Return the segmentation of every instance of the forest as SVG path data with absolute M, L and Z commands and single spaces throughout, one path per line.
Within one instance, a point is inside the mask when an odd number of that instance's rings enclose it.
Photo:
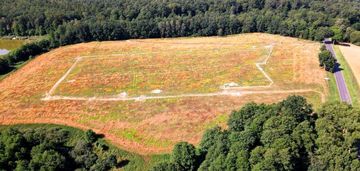
M 215 35 L 222 36 L 232 34 L 254 32 L 263 32 L 320 41 L 327 37 L 331 37 L 337 41 L 345 41 L 360 45 L 360 3 L 356 0 L 259 0 L 141 0 L 94 0 L 90 1 L 86 0 L 3 0 L 0 9 L 0 36 L 37 36 L 45 35 L 44 39 L 39 42 L 34 42 L 24 46 L 4 57 L 0 58 L 0 74 L 5 74 L 13 70 L 16 65 L 59 46 L 91 41 L 120 40 L 134 38 L 148 38 L 194 36 L 211 36 Z
M 353 171 L 360 170 L 360 153 L 359 149 L 360 145 L 360 110 L 352 107 L 346 104 L 336 103 L 329 103 L 324 105 L 318 112 L 314 112 L 310 104 L 302 96 L 289 96 L 288 98 L 276 104 L 267 105 L 263 104 L 249 103 L 237 111 L 232 112 L 228 121 L 227 129 L 216 127 L 210 129 L 205 132 L 199 145 L 196 149 L 191 143 L 183 142 L 176 144 L 171 155 L 171 161 L 161 162 L 152 168 L 153 171 L 161 171 L 198 170 L 203 171 L 226 170 L 230 171 L 241 170 L 245 171 L 250 170 L 323 170 L 346 170 Z
M 59 127 L 40 127 L 36 128 L 29 128 L 25 129 L 12 128 L 2 129 L 0 132 L 0 170 L 19 170 L 23 171 L 30 170 L 86 170 L 103 171 L 110 170 L 118 165 L 117 156 L 108 151 L 109 147 L 105 144 L 98 141 L 99 136 L 90 130 L 84 132 L 84 135 L 79 135 L 84 138 L 74 141 L 74 135 L 71 135 L 69 131 Z

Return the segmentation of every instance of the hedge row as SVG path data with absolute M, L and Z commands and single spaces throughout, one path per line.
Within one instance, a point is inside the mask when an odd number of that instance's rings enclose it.
M 40 54 L 47 52 L 51 49 L 56 47 L 58 46 L 54 46 L 49 39 L 42 39 L 42 40 L 34 42 L 33 42 L 23 45 L 19 48 L 0 58 L 0 74 L 5 74 L 15 69 L 15 65 L 26 61 Z

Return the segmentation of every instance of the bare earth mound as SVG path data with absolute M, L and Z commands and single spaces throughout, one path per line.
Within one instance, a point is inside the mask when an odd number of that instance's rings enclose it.
M 177 141 L 186 141 L 197 144 L 204 130 L 218 124 L 224 126 L 229 113 L 250 101 L 268 103 L 274 103 L 292 94 L 298 94 L 307 97 L 315 106 L 325 99 L 328 92 L 325 80 L 326 74 L 318 66 L 317 55 L 320 44 L 314 42 L 273 35 L 254 33 L 223 37 L 156 39 L 84 43 L 59 48 L 38 57 L 0 82 L 0 124 L 31 123 L 53 123 L 69 125 L 85 129 L 92 129 L 99 133 L 103 133 L 108 139 L 127 150 L 145 154 L 168 152 Z

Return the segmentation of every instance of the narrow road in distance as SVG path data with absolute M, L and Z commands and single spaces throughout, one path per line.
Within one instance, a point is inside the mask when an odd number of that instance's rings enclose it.
M 335 70 L 334 74 L 337 86 L 341 101 L 344 102 L 349 103 L 347 104 L 352 104 L 351 97 L 347 87 L 346 84 L 345 80 L 340 68 L 340 64 L 337 64 Z M 326 47 L 326 48 L 336 59 L 336 55 L 335 52 L 333 48 L 332 41 L 329 39 L 325 39 L 324 43 Z

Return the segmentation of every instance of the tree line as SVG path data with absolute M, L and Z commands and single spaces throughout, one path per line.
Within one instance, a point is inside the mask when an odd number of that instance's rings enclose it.
M 332 36 L 339 41 L 357 41 L 360 28 L 360 5 L 357 0 L 331 0 L 327 1 L 319 0 L 193 0 L 167 0 L 163 1 L 155 0 L 150 1 L 146 0 L 91 0 L 60 0 L 54 1 L 32 0 L 3 0 L 0 9 L 0 35 L 14 35 L 21 36 L 42 35 L 54 33 L 61 37 L 65 33 L 79 41 L 102 40 L 115 40 L 132 38 L 195 36 L 224 35 L 246 32 L 264 32 L 321 41 L 324 37 Z M 65 43 L 72 40 L 64 40 Z
M 276 104 L 269 104 L 271 105 L 251 103 L 247 104 L 239 110 L 232 112 L 228 121 L 228 129 L 223 129 L 219 127 L 215 127 L 206 131 L 203 136 L 199 145 L 196 149 L 191 143 L 183 142 L 176 144 L 171 155 L 171 160 L 159 163 L 151 169 L 158 171 L 205 170 L 209 171 L 218 170 L 226 170 L 230 171 L 241 170 L 324 170 L 347 170 L 351 171 L 360 170 L 360 160 L 359 156 L 360 140 L 360 110 L 343 103 L 330 103 L 323 105 L 319 112 L 315 113 L 310 104 L 306 102 L 306 99 L 300 96 L 289 96 L 288 98 Z
M 93 131 L 89 130 L 84 133 L 83 138 L 73 142 L 74 137 L 71 137 L 70 131 L 60 128 L 43 128 L 31 128 L 23 130 L 15 128 L 10 128 L 0 131 L 0 170 L 20 170 L 24 171 L 31 170 L 83 170 L 106 171 L 116 167 L 117 163 L 117 157 L 109 152 L 107 145 L 98 141 L 98 136 Z
M 320 52 L 318 56 L 319 58 L 319 63 L 320 67 L 324 68 L 326 71 L 334 73 L 336 70 L 338 66 L 337 61 L 333 55 L 332 55 L 330 51 L 326 49 L 325 45 L 324 45 L 320 48 Z
M 319 41 L 329 36 L 338 41 L 350 41 L 356 44 L 360 44 L 360 3 L 355 0 L 344 1 L 340 0 L 331 0 L 327 1 L 317 0 L 208 0 L 168 0 L 164 1 L 132 0 L 121 0 L 117 1 L 109 0 L 60 0 L 54 1 L 32 0 L 3 0 L 0 10 L 0 36 L 9 35 L 23 36 L 42 35 L 49 35 L 43 40 L 26 45 L 0 59 L 0 74 L 4 74 L 14 69 L 16 64 L 54 48 L 64 45 L 90 41 L 119 40 L 134 38 L 155 38 L 164 37 L 224 35 L 240 33 L 257 32 L 264 32 Z

